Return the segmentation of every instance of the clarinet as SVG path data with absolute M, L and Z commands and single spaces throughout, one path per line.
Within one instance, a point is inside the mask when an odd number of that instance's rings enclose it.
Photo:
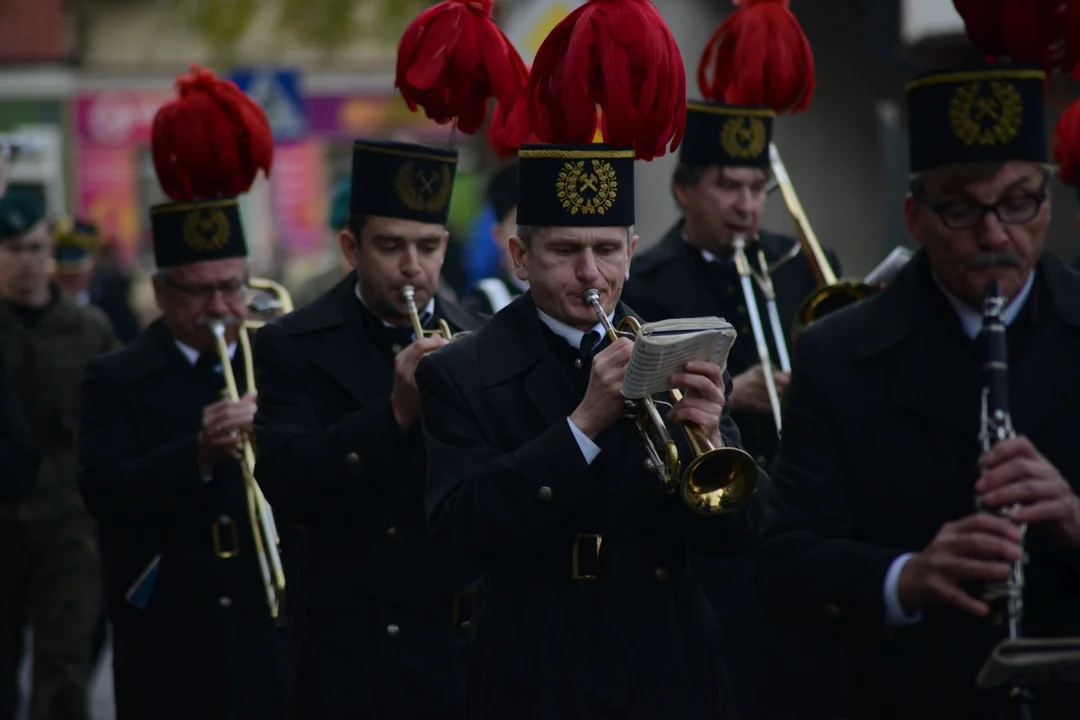
M 984 455 L 998 443 L 1016 436 L 1009 411 L 1008 398 L 1008 369 L 1005 325 L 1002 316 L 1005 300 L 996 281 L 989 281 L 984 291 L 983 323 L 978 339 L 978 352 L 982 390 L 980 429 L 981 448 Z M 1010 574 L 1005 581 L 988 584 L 985 599 L 990 606 L 990 621 L 996 626 L 1005 625 L 1008 640 L 1016 640 L 1021 636 L 1023 609 L 1024 572 L 1025 557 L 1012 562 Z M 999 515 L 1006 516 L 1019 505 L 995 509 Z M 981 498 L 976 498 L 976 509 L 983 510 Z M 1026 530 L 1026 525 L 1021 527 L 1021 548 Z

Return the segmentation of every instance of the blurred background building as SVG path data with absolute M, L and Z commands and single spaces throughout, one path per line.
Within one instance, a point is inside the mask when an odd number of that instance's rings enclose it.
M 446 273 L 451 289 L 462 292 L 497 262 L 484 214 L 483 187 L 496 163 L 482 136 L 461 136 L 408 111 L 392 85 L 396 43 L 407 22 L 431 2 L 411 0 L 0 0 L 0 132 L 17 132 L 30 140 L 30 148 L 15 165 L 14 185 L 31 187 L 45 199 L 51 214 L 73 214 L 97 221 L 110 241 L 109 257 L 137 278 L 149 268 L 148 206 L 163 200 L 148 151 L 153 114 L 173 93 L 173 79 L 197 62 L 235 80 L 267 108 L 278 144 L 270 182 L 259 182 L 243 203 L 256 272 L 295 284 L 338 263 L 336 241 L 327 221 L 334 186 L 348 171 L 351 141 L 358 136 L 403 138 L 438 144 L 454 142 L 463 154 L 450 219 L 454 249 Z M 909 244 L 901 210 L 907 171 L 903 87 L 908 76 L 936 64 L 974 58 L 951 0 L 791 0 L 815 51 L 818 83 L 811 109 L 779 120 L 776 139 L 819 240 L 838 251 L 847 274 L 864 275 L 896 245 Z M 696 63 L 705 41 L 732 5 L 714 0 L 655 0 L 684 51 L 691 97 L 696 97 Z M 497 18 L 528 63 L 548 30 L 581 0 L 497 0 Z M 643 246 L 653 243 L 678 217 L 668 186 L 674 157 L 638 164 L 638 226 Z M 1058 218 L 1051 231 L 1050 246 L 1071 260 L 1075 198 L 1057 187 Z M 1068 81 L 1058 78 L 1049 89 L 1051 123 L 1075 90 Z M 766 226 L 781 232 L 792 229 L 779 196 L 771 202 Z

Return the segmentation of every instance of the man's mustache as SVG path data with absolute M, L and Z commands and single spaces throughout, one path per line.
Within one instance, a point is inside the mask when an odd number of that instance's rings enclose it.
M 1006 251 L 1000 252 L 978 252 L 968 259 L 965 264 L 968 269 L 985 269 L 1008 268 L 1020 269 L 1023 264 L 1023 258 L 1017 253 Z

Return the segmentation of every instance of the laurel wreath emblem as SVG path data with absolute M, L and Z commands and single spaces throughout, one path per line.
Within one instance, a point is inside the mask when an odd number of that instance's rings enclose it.
M 1021 95 L 1013 84 L 1002 81 L 992 81 L 986 84 L 977 81 L 960 86 L 953 93 L 948 110 L 950 127 L 955 137 L 966 146 L 990 146 L 1007 144 L 1018 136 L 1023 120 L 1023 107 Z
M 415 212 L 437 213 L 442 211 L 451 199 L 452 177 L 449 167 L 443 164 L 439 170 L 422 168 L 410 161 L 402 165 L 396 174 L 394 184 L 395 192 L 404 206 Z
M 603 215 L 612 208 L 617 197 L 618 185 L 615 170 L 608 161 L 590 160 L 592 172 L 585 170 L 585 161 L 565 162 L 556 182 L 557 198 L 561 201 L 562 207 L 574 215 L 579 213 L 590 215 L 594 214 Z
M 218 209 L 207 209 L 203 208 L 189 211 L 185 216 L 182 231 L 183 238 L 186 244 L 193 250 L 200 253 L 209 253 L 222 249 L 227 245 L 230 235 L 230 223 L 225 213 Z
M 732 117 L 725 122 L 721 130 L 721 144 L 726 154 L 732 158 L 747 159 L 758 157 L 765 151 L 767 134 L 765 124 L 760 118 Z

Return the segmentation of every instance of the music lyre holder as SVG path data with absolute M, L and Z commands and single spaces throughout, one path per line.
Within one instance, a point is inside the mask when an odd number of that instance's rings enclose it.
M 1031 689 L 1040 684 L 1055 683 L 1080 683 L 1080 637 L 1060 638 L 1025 638 L 1001 641 L 993 650 L 984 663 L 976 678 L 976 685 L 981 689 L 989 690 L 1004 687 Z

